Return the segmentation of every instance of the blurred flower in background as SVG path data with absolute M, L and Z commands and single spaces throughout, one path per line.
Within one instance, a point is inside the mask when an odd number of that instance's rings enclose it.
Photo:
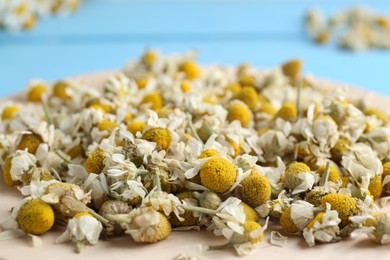
M 39 17 L 47 15 L 66 15 L 76 11 L 79 7 L 83 0 L 0 0 L 0 29 L 4 29 L 10 31 L 19 31 L 26 30 L 30 29 L 34 27 Z

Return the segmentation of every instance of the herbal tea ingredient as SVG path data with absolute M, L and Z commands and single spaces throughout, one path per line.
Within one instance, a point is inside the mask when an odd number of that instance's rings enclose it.
M 265 71 L 246 64 L 233 68 L 218 65 L 201 68 L 195 61 L 196 52 L 163 56 L 155 50 L 146 50 L 139 61 L 130 61 L 122 71 L 110 76 L 101 89 L 87 85 L 81 80 L 63 80 L 50 85 L 40 80 L 31 81 L 24 96 L 24 102 L 3 101 L 0 108 L 1 122 L 0 154 L 4 183 L 17 187 L 24 199 L 1 224 L 0 239 L 12 238 L 28 234 L 35 237 L 49 231 L 53 224 L 67 226 L 56 242 L 73 241 L 77 252 L 101 239 L 128 235 L 138 243 L 153 243 L 163 240 L 176 230 L 207 230 L 218 236 L 224 236 L 226 243 L 207 245 L 209 250 L 233 247 L 240 256 L 252 253 L 261 242 L 269 220 L 280 225 L 285 235 L 300 233 L 309 245 L 339 241 L 345 237 L 365 235 L 379 243 L 389 243 L 389 213 L 382 213 L 374 201 L 379 198 L 381 205 L 386 204 L 390 178 L 389 154 L 390 146 L 387 114 L 371 106 L 368 100 L 347 100 L 346 89 L 332 89 L 327 84 L 301 73 L 302 61 L 294 60 Z M 288 238 L 273 230 L 270 243 L 283 246 Z

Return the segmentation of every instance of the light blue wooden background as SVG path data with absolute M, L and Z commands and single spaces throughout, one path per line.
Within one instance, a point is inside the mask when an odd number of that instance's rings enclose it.
M 309 7 L 318 7 L 330 14 L 336 10 L 360 3 L 390 14 L 390 1 L 309 1 L 190 1 L 162 1 L 88 0 L 77 13 L 65 19 L 57 18 L 45 18 L 40 20 L 36 28 L 29 32 L 21 34 L 11 34 L 0 31 L 0 98 L 22 90 L 29 79 L 39 77 L 50 81 L 73 75 L 122 67 L 128 59 L 138 57 L 144 48 L 148 46 L 159 49 L 163 52 L 179 52 L 194 48 L 200 50 L 199 61 L 204 64 L 220 62 L 234 65 L 244 61 L 263 67 L 274 66 L 288 59 L 298 57 L 304 60 L 304 72 L 353 84 L 385 94 L 390 96 L 390 51 L 370 51 L 362 53 L 353 53 L 340 50 L 334 45 L 323 47 L 316 46 L 306 36 L 303 25 L 303 14 Z

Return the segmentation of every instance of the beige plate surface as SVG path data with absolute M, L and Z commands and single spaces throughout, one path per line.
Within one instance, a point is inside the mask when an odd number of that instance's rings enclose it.
M 91 259 L 95 260 L 104 259 L 170 259 L 181 253 L 189 250 L 197 244 L 207 245 L 220 243 L 224 241 L 217 238 L 205 231 L 198 232 L 194 231 L 183 232 L 175 231 L 164 241 L 154 244 L 136 244 L 128 237 L 117 238 L 109 241 L 100 241 L 96 246 L 87 246 L 80 255 L 73 252 L 73 243 L 55 244 L 55 240 L 63 231 L 63 227 L 58 227 L 42 236 L 43 242 L 42 247 L 32 248 L 29 238 L 22 238 L 0 242 L 0 260 L 29 259 L 54 259 L 58 260 L 81 259 Z M 302 237 L 290 236 L 287 244 L 284 248 L 273 246 L 269 243 L 269 230 L 279 230 L 271 225 L 258 249 L 253 255 L 241 258 L 237 256 L 232 248 L 218 251 L 208 251 L 201 255 L 207 259 L 270 259 L 274 260 L 283 259 L 295 260 L 299 259 L 328 260 L 341 259 L 345 260 L 372 259 L 390 259 L 390 249 L 388 245 L 382 246 L 362 237 L 357 239 L 345 239 L 339 243 L 325 244 L 320 244 L 310 249 Z M 7 217 L 11 208 L 21 202 L 22 197 L 16 189 L 6 186 L 0 177 L 0 221 Z M 88 85 L 101 87 L 103 81 L 114 72 L 102 72 L 81 77 Z M 390 99 L 376 94 L 372 94 L 375 105 L 379 108 L 386 109 Z M 368 92 L 358 88 L 351 88 L 351 97 L 365 97 Z M 20 100 L 20 96 L 14 96 L 2 100 Z M 329 83 L 333 86 L 342 86 L 339 84 Z

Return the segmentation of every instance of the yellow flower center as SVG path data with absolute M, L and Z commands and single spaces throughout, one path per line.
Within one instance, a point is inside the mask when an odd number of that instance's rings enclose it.
M 203 164 L 200 170 L 200 176 L 202 185 L 211 190 L 212 191 L 221 193 L 227 191 L 233 184 L 236 178 L 236 171 L 235 166 L 231 162 L 224 158 L 217 157 L 213 157 Z
M 134 135 L 138 132 L 141 132 L 141 134 L 146 127 L 146 124 L 144 122 L 136 121 L 134 122 L 132 122 L 127 125 L 127 130 Z
M 4 109 L 2 113 L 2 120 L 6 120 L 13 119 L 13 118 L 15 114 L 16 113 L 20 111 L 19 107 L 17 106 L 11 106 L 4 108 Z
M 102 150 L 98 149 L 89 154 L 87 160 L 86 160 L 84 165 L 86 169 L 89 173 L 94 173 L 99 174 L 103 171 L 104 167 L 104 160 L 105 158 L 104 153 Z
M 46 91 L 46 86 L 43 84 L 38 84 L 33 86 L 32 86 L 29 91 L 27 95 L 28 95 L 28 100 L 34 102 L 39 102 L 42 100 L 42 96 Z
M 161 128 L 152 128 L 144 133 L 142 138 L 149 141 L 154 142 L 163 149 L 166 150 L 169 146 L 171 142 L 171 136 L 168 130 L 169 129 Z
M 50 230 L 54 223 L 54 214 L 53 210 L 50 205 L 49 205 L 40 199 L 33 199 L 28 201 L 19 209 L 17 217 L 17 221 L 20 228 L 27 233 L 36 235 L 40 235 Z
M 34 154 L 35 154 L 38 147 L 43 141 L 40 135 L 34 134 L 24 134 L 20 140 L 17 147 L 18 150 L 24 150 L 27 148 L 29 153 Z
M 219 156 L 219 155 L 218 151 L 217 151 L 213 149 L 209 149 L 202 151 L 198 158 L 201 159 L 210 157 Z
M 200 70 L 196 63 L 192 61 L 184 61 L 179 67 L 179 71 L 184 73 L 186 78 L 190 80 L 198 78 L 200 75 Z
M 143 101 L 142 99 L 141 104 L 151 104 L 151 107 L 149 107 L 153 110 L 157 110 L 162 108 L 163 106 L 163 101 L 159 92 L 155 91 L 157 92 L 153 92 L 144 96 Z

